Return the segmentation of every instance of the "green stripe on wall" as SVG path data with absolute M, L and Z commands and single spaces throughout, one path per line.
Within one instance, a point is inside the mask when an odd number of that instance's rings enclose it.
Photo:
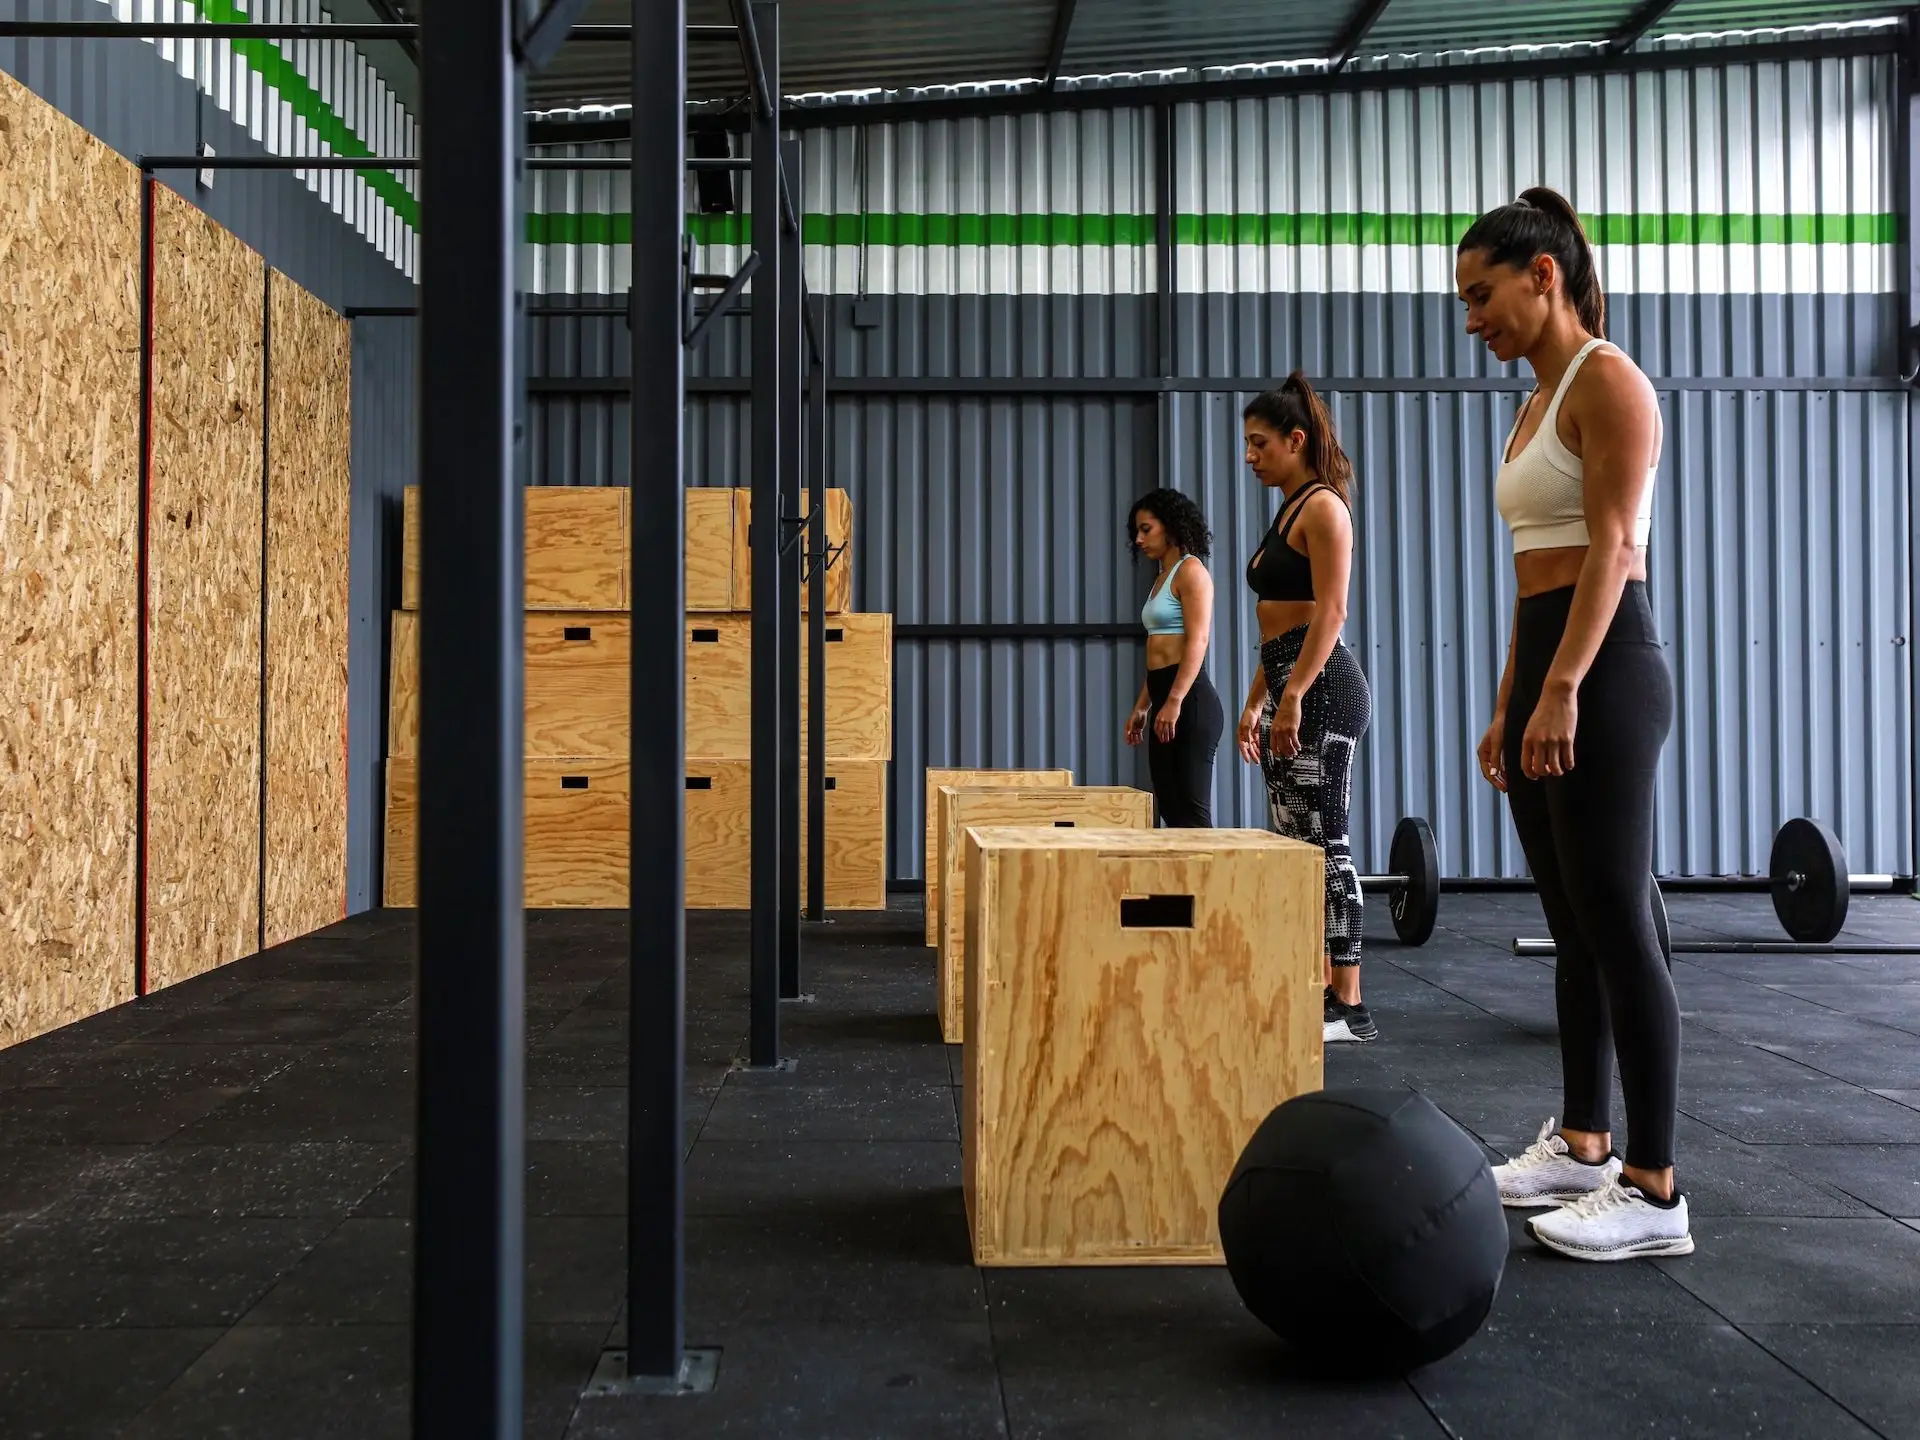
M 804 242 L 815 246 L 1151 246 L 1156 225 L 1151 214 L 808 214 L 801 219 Z M 1593 241 L 1609 245 L 1894 244 L 1898 236 L 1898 217 L 1892 214 L 1614 214 L 1582 217 Z M 1437 213 L 1391 214 L 1335 213 L 1178 215 L 1173 223 L 1176 243 L 1187 245 L 1454 245 L 1476 217 Z M 528 240 L 535 244 L 627 244 L 631 238 L 629 214 L 538 213 L 527 216 Z M 741 246 L 751 243 L 751 218 L 741 214 L 687 216 L 687 232 L 701 245 Z
M 235 37 L 228 44 L 337 156 L 371 156 L 373 152 L 271 41 Z M 408 227 L 418 230 L 419 216 L 417 200 L 391 171 L 377 169 L 352 172 L 360 175 Z M 252 17 L 232 0 L 189 0 L 207 21 L 218 24 L 246 24 Z

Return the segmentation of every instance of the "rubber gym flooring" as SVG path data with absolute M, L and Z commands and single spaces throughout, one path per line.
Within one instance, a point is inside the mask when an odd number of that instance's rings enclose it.
M 602 1346 L 623 1337 L 624 915 L 537 913 L 529 917 L 527 1433 L 530 1437 L 700 1436 L 821 1437 L 1428 1435 L 1920 1436 L 1920 956 L 1688 955 L 1675 964 L 1687 1028 L 1680 1155 L 1699 1250 L 1687 1258 L 1590 1267 L 1537 1252 L 1520 1232 L 1489 1324 L 1461 1352 L 1405 1381 L 1327 1387 L 1301 1372 L 1239 1304 L 1222 1269 L 978 1271 L 968 1261 L 956 1120 L 958 1055 L 939 1044 L 917 899 L 885 914 L 843 917 L 811 938 L 803 1002 L 784 1011 L 793 1074 L 730 1073 L 746 1029 L 746 918 L 689 918 L 688 1343 L 722 1347 L 718 1389 L 703 1398 L 579 1400 Z M 0 1434 L 26 1437 L 399 1437 L 407 1434 L 411 1081 L 410 921 L 394 912 L 371 914 L 0 1054 Z M 1329 1054 L 1328 1083 L 1411 1082 L 1491 1145 L 1522 1145 L 1558 1101 L 1550 963 L 1508 954 L 1513 935 L 1545 933 L 1531 895 L 1448 895 L 1428 946 L 1398 947 L 1375 899 L 1367 986 L 1384 1038 Z M 1780 937 L 1765 896 L 1672 897 L 1675 936 Z M 1847 937 L 1920 945 L 1920 902 L 1856 897 Z

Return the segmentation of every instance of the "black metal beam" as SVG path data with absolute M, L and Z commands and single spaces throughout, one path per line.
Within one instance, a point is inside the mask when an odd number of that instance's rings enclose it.
M 431 520 L 421 541 L 418 795 L 418 1041 L 413 1303 L 413 1435 L 428 1440 L 517 1440 L 523 1425 L 524 1152 L 523 665 L 523 490 L 516 455 L 517 410 L 522 402 L 516 300 L 523 81 L 512 54 L 518 0 L 464 0 L 432 7 L 422 27 L 422 154 L 421 311 L 418 411 L 422 500 Z
M 794 642 L 781 628 L 781 372 L 786 344 L 779 315 L 784 258 L 778 219 L 781 191 L 778 112 L 769 107 L 755 111 L 751 136 L 751 214 L 765 222 L 751 323 L 751 505 L 750 538 L 751 591 L 750 1006 L 749 1059 L 754 1067 L 772 1067 L 779 1062 L 781 811 L 780 650 Z M 780 13 L 775 0 L 739 0 L 743 32 L 755 35 L 755 53 L 766 70 L 761 95 L 778 92 Z
M 829 460 L 827 395 L 830 355 L 815 347 L 808 398 L 807 444 L 809 472 L 809 555 L 810 603 L 808 617 L 809 670 L 808 697 L 807 832 L 809 845 L 806 882 L 806 917 L 814 923 L 826 921 L 825 888 L 826 821 L 825 641 L 828 568 L 848 561 L 846 556 L 829 554 L 824 499 Z M 825 299 L 807 298 L 807 311 L 811 328 L 815 308 L 822 310 L 817 329 L 825 331 Z
M 760 266 L 759 253 L 755 251 L 750 253 L 740 269 L 722 293 L 685 334 L 685 346 L 690 349 L 697 347 L 704 339 L 707 329 L 735 303 Z M 685 383 L 683 378 L 676 394 L 684 393 Z
M 545 6 L 521 38 L 519 48 L 522 62 L 529 71 L 544 70 L 568 39 L 570 32 L 589 4 L 589 0 L 546 0 Z
M 633 228 L 630 358 L 632 374 L 646 377 L 630 408 L 631 581 L 629 922 L 628 1375 L 677 1383 L 684 1360 L 684 1263 L 685 847 L 684 814 L 685 711 L 683 399 L 686 337 L 682 327 L 681 215 L 684 200 L 685 0 L 634 0 L 632 104 L 642 142 L 630 146 Z
M 1272 376 L 1197 376 L 1098 378 L 1060 377 L 907 377 L 861 376 L 834 378 L 834 393 L 849 396 L 944 396 L 957 399 L 1149 398 L 1163 394 L 1255 394 L 1275 383 Z M 1909 387 L 1897 376 L 1785 376 L 1675 377 L 1653 376 L 1649 381 L 1658 392 L 1757 393 L 1907 393 Z M 1523 394 L 1534 387 L 1523 377 L 1315 377 L 1316 389 L 1356 394 Z M 527 382 L 530 395 L 625 395 L 632 386 L 628 377 L 533 377 Z M 750 394 L 751 382 L 743 377 L 689 377 L 687 394 Z
M 1622 54 L 1628 51 L 1651 31 L 1678 4 L 1680 0 L 1650 0 L 1641 5 L 1608 40 L 1608 50 L 1615 54 Z
M 1121 639 L 1146 639 L 1138 621 L 1112 622 L 943 622 L 894 625 L 895 643 L 905 641 L 1055 641 Z
M 1869 57 L 1896 53 L 1897 39 L 1887 31 L 1876 29 L 1827 40 L 1718 46 L 1625 55 L 1597 49 L 1589 53 L 1546 58 L 1481 61 L 1449 66 L 1422 66 L 1370 71 L 1320 71 L 1162 84 L 1045 91 L 1036 87 L 1005 93 L 932 99 L 844 103 L 790 108 L 782 116 L 786 128 L 797 130 L 1131 108 L 1161 103 L 1180 104 L 1287 96 L 1394 92 L 1425 88 L 1624 74 L 1642 74 L 1730 65 L 1760 65 L 1796 61 Z
M 1156 197 L 1155 222 L 1157 376 L 1171 378 L 1175 372 L 1176 280 L 1177 253 L 1174 230 L 1177 197 L 1174 179 L 1176 110 L 1171 104 L 1157 104 L 1153 110 Z
M 801 905 L 801 714 L 799 597 L 804 538 L 796 527 L 801 510 L 802 430 L 802 386 L 806 363 L 801 237 L 797 224 L 783 228 L 775 240 L 781 251 L 778 315 L 783 329 L 779 384 L 781 557 L 778 588 L 782 644 L 780 670 L 780 995 L 783 1000 L 798 999 L 801 993 L 800 917 Z M 800 171 L 799 141 L 782 140 L 779 158 L 783 196 Z
M 1392 0 L 1362 0 L 1361 4 L 1339 37 L 1334 47 L 1334 57 L 1329 66 L 1330 71 L 1340 71 L 1352 60 L 1367 36 L 1389 6 Z
M 729 0 L 736 24 L 736 33 L 745 70 L 752 83 L 752 115 L 756 122 L 770 122 L 782 103 L 778 90 L 778 45 L 774 45 L 773 61 L 770 65 L 754 12 L 754 0 Z
M 1054 23 L 1042 83 L 1045 90 L 1050 93 L 1056 89 L 1065 50 L 1076 8 L 1077 0 L 1057 0 Z
M 164 39 L 201 41 L 262 40 L 412 41 L 422 29 L 418 24 L 341 23 L 325 22 L 253 22 L 231 23 L 199 22 L 0 20 L 0 38 L 71 39 Z

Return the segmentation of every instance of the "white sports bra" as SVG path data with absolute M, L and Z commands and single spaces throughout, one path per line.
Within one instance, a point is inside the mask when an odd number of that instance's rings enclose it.
M 1516 456 L 1506 457 L 1525 411 L 1524 405 L 1509 432 L 1495 486 L 1495 503 L 1513 534 L 1515 553 L 1533 549 L 1586 546 L 1589 542 L 1583 502 L 1583 462 L 1558 438 L 1557 421 L 1563 398 L 1587 355 L 1607 341 L 1596 338 L 1585 344 L 1568 365 L 1534 437 Z M 1649 471 L 1635 523 L 1635 546 L 1648 544 L 1656 463 Z

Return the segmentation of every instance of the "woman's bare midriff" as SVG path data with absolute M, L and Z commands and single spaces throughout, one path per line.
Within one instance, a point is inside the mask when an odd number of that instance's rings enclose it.
M 1148 669 L 1155 670 L 1177 666 L 1184 660 L 1185 646 L 1185 636 L 1180 634 L 1154 634 L 1147 637 L 1146 664 Z
M 1522 599 L 1554 590 L 1573 587 L 1577 582 L 1584 564 L 1588 546 L 1573 546 L 1519 552 L 1514 556 L 1518 597 Z M 1628 579 L 1644 581 L 1647 577 L 1647 550 L 1643 547 L 1636 550 L 1634 563 Z
M 1316 614 L 1317 604 L 1312 601 L 1259 601 L 1256 606 L 1256 615 L 1263 644 L 1292 630 L 1308 626 Z

